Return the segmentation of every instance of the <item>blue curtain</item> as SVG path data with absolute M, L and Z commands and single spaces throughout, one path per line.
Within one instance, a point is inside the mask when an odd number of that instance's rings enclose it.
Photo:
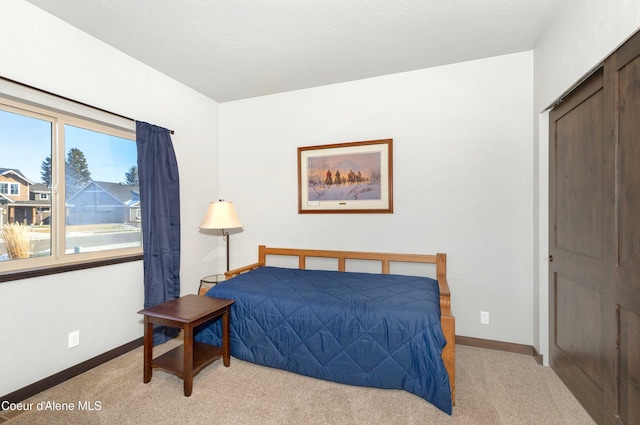
M 142 221 L 142 229 L 144 264 L 144 307 L 146 308 L 180 297 L 180 214 L 178 166 L 169 130 L 143 122 L 136 121 L 136 137 L 138 160 L 138 168 Z M 154 337 L 154 345 L 164 342 L 178 335 L 178 329 L 161 326 L 155 328 Z

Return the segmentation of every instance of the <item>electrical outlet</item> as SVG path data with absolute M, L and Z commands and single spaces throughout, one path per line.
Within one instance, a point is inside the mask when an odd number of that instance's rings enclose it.
M 74 331 L 69 333 L 68 336 L 68 348 L 71 348 L 79 345 L 79 329 L 78 331 Z
M 488 325 L 489 323 L 489 312 L 483 311 L 481 311 L 480 314 L 480 323 Z

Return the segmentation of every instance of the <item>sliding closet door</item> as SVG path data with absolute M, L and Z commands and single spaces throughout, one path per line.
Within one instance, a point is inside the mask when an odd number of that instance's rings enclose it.
M 605 61 L 603 67 L 564 99 L 550 114 L 550 264 L 550 363 L 552 367 L 598 424 L 640 425 L 640 35 L 636 34 Z
M 612 402 L 622 424 L 640 424 L 640 36 L 636 35 L 615 52 L 605 63 L 605 84 L 611 88 L 610 93 L 616 105 L 615 113 L 609 115 L 612 123 L 611 127 L 616 143 L 615 159 L 616 164 L 615 185 L 615 247 L 611 272 L 614 295 L 615 319 L 614 323 L 618 349 L 614 359 L 618 378 L 614 389 Z
M 606 289 L 610 285 L 604 264 L 606 250 L 605 233 L 610 230 L 606 223 L 605 201 L 608 197 L 605 190 L 607 166 L 604 162 L 606 148 L 603 115 L 605 100 L 603 85 L 603 74 L 601 69 L 565 99 L 550 115 L 550 276 L 550 365 L 597 422 L 602 424 L 605 377 L 605 354 L 607 302 Z

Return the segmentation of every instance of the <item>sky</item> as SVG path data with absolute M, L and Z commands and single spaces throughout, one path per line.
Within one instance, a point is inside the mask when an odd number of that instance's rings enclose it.
M 41 183 L 41 166 L 46 157 L 51 155 L 51 122 L 24 116 L 10 112 L 0 110 L 0 168 L 10 168 L 20 170 L 26 178 L 35 183 Z M 137 166 L 137 157 L 136 142 L 129 140 L 107 135 L 93 131 L 65 125 L 66 153 L 72 148 L 78 148 L 84 153 L 92 180 L 119 183 L 125 181 L 125 174 L 133 166 Z

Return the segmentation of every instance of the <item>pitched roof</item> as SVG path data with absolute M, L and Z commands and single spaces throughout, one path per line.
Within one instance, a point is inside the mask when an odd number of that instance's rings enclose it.
M 51 189 L 47 186 L 45 184 L 39 183 L 35 183 L 29 187 L 30 192 L 47 192 L 47 193 L 51 192 Z
M 92 185 L 95 185 L 108 193 L 122 203 L 130 206 L 135 203 L 139 202 L 139 186 L 129 186 L 111 182 L 94 181 L 92 180 L 84 186 L 66 202 L 70 202 L 77 196 Z
M 25 177 L 24 174 L 17 169 L 5 168 L 0 168 L 0 175 L 14 174 L 28 183 L 28 184 L 33 185 L 34 183 Z
M 122 202 L 127 203 L 133 199 L 136 195 L 139 199 L 139 186 L 130 186 L 124 185 L 117 183 L 108 182 L 94 181 L 98 186 L 107 191 Z

